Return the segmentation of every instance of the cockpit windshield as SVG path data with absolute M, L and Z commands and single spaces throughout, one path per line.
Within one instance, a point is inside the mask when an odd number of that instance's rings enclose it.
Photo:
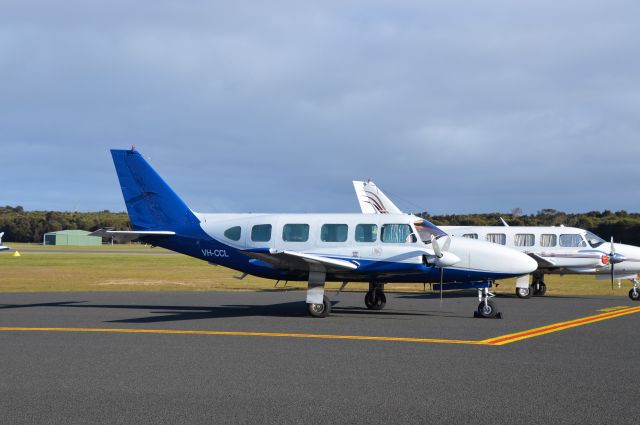
M 586 232 L 585 237 L 589 244 L 592 248 L 595 248 L 606 242 L 605 240 L 595 234 L 591 232 Z
M 447 235 L 444 231 L 440 229 L 433 224 L 426 220 L 422 220 L 414 223 L 414 225 L 419 235 L 421 240 L 425 243 L 431 243 L 431 235 L 435 236 L 436 239 Z

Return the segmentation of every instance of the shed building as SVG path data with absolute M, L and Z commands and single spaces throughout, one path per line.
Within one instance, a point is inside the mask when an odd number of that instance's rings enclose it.
M 43 245 L 74 246 L 92 246 L 101 245 L 102 241 L 102 238 L 98 236 L 89 236 L 90 232 L 82 230 L 61 230 L 63 231 L 49 232 L 44 234 Z

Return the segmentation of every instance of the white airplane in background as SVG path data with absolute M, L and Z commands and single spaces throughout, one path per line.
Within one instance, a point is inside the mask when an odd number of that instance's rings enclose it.
M 484 317 L 496 317 L 497 311 L 487 287 L 492 280 L 527 275 L 538 266 L 530 257 L 516 250 L 476 240 L 449 237 L 437 227 L 418 217 L 406 214 L 378 216 L 359 214 L 208 214 L 194 212 L 188 207 L 135 149 L 111 151 L 133 231 L 98 230 L 94 234 L 119 238 L 139 238 L 145 242 L 240 271 L 243 277 L 249 274 L 274 280 L 307 281 L 307 310 L 312 317 L 325 317 L 330 313 L 331 303 L 324 293 L 325 281 L 352 282 L 368 282 L 370 288 L 365 297 L 366 307 L 380 310 L 385 304 L 384 284 L 391 282 L 421 283 L 428 282 L 452 282 L 483 283 L 477 313 Z
M 532 294 L 542 296 L 546 291 L 545 274 L 592 274 L 600 278 L 610 279 L 612 287 L 614 279 L 629 279 L 633 285 L 628 297 L 636 301 L 640 300 L 640 290 L 638 286 L 638 273 L 640 273 L 640 247 L 613 243 L 613 238 L 608 242 L 591 232 L 579 228 L 559 226 L 510 226 L 502 219 L 503 226 L 438 226 L 449 235 L 482 240 L 511 247 L 530 255 L 538 264 L 538 268 L 532 275 L 532 284 L 526 279 L 519 279 L 516 284 L 516 295 L 521 298 L 530 298 Z M 390 212 L 397 214 L 401 212 L 373 182 L 352 181 L 362 212 L 366 214 L 385 214 Z
M 1 232 L 0 235 L 0 251 L 10 250 L 10 247 L 2 245 L 2 237 L 4 236 L 4 232 Z

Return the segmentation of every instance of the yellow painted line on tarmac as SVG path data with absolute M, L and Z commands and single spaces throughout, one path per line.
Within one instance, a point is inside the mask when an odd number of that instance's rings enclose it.
M 608 312 L 620 310 L 626 309 L 629 307 L 627 306 L 616 306 L 614 307 L 600 309 L 596 311 L 603 312 Z
M 52 327 L 0 327 L 0 332 L 73 332 L 96 333 L 145 334 L 201 335 L 234 336 L 270 337 L 291 338 L 335 340 L 385 341 L 396 342 L 472 345 L 500 346 L 576 327 L 640 312 L 640 307 L 633 307 L 581 318 L 569 321 L 556 323 L 537 328 L 500 336 L 483 340 L 467 340 L 424 338 L 353 335 L 321 334 L 291 333 L 230 331 L 194 330 L 150 329 L 115 328 Z
M 478 345 L 483 343 L 480 341 L 422 338 L 394 337 L 353 335 L 317 334 L 291 333 L 253 332 L 229 331 L 183 330 L 149 329 L 106 328 L 74 328 L 20 327 L 0 327 L 0 331 L 29 331 L 52 332 L 126 333 L 159 334 L 200 335 L 248 336 L 267 337 L 301 338 L 310 339 L 330 339 L 353 340 L 389 341 L 402 342 L 433 343 L 456 344 L 465 344 Z
M 481 341 L 486 345 L 504 345 L 518 341 L 556 332 L 601 321 L 607 320 L 623 316 L 640 312 L 640 307 L 633 307 L 606 313 L 585 317 L 564 322 L 561 322 L 541 327 L 488 339 Z

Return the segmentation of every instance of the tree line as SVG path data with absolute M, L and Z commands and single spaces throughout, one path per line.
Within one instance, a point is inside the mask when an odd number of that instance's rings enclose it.
M 97 212 L 69 212 L 47 211 L 26 211 L 20 206 L 6 206 L 0 208 L 0 232 L 4 232 L 3 242 L 7 241 L 14 242 L 42 242 L 45 233 L 54 231 L 76 229 L 91 231 L 106 227 L 112 227 L 116 230 L 128 230 L 130 226 L 128 215 L 124 213 L 117 213 L 106 210 Z
M 640 246 L 640 213 L 629 213 L 623 210 L 614 212 L 607 210 L 601 212 L 595 211 L 583 213 L 567 213 L 551 209 L 543 209 L 534 214 L 522 214 L 518 208 L 508 213 L 494 213 L 439 215 L 430 215 L 427 211 L 416 214 L 438 225 L 481 225 L 486 226 L 501 225 L 500 217 L 512 226 L 565 226 L 582 228 L 593 232 L 607 240 L 613 235 L 615 241 Z M 121 212 L 111 212 L 107 210 L 95 212 L 27 211 L 21 206 L 0 206 L 0 232 L 5 232 L 4 240 L 12 242 L 42 242 L 44 233 L 69 229 L 78 229 L 90 231 L 108 227 L 118 230 L 130 230 L 130 224 L 127 213 Z

